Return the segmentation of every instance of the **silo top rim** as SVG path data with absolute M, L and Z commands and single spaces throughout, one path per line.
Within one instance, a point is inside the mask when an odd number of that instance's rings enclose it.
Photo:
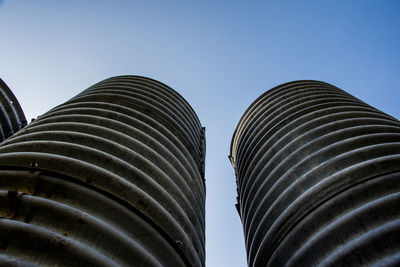
M 254 101 L 250 105 L 243 114 L 238 123 L 233 134 L 231 142 L 230 150 L 230 154 L 229 158 L 233 161 L 235 160 L 234 146 L 236 141 L 240 134 L 239 129 L 246 121 L 247 116 L 250 114 L 253 109 L 259 102 L 262 99 L 268 94 L 269 94 L 274 91 L 278 90 L 283 87 L 285 87 L 292 84 L 303 83 L 326 84 L 324 85 L 332 86 L 334 86 L 330 84 L 322 81 L 316 80 L 296 80 L 288 82 L 276 86 L 268 90 L 261 95 Z
M 113 76 L 105 79 L 92 85 L 92 86 L 89 87 L 93 87 L 104 82 L 111 80 L 115 80 L 127 78 L 130 79 L 141 79 L 149 81 L 158 84 L 162 87 L 166 88 L 175 94 L 190 110 L 193 114 L 196 119 L 198 124 L 202 125 L 196 113 L 192 107 L 186 99 L 179 93 L 177 91 L 166 84 L 152 78 L 146 77 L 147 76 L 135 75 L 116 75 L 118 76 Z

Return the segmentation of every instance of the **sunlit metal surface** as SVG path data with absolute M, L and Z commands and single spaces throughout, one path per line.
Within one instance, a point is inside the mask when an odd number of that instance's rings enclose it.
M 0 145 L 0 206 L 3 219 L 0 219 L 0 263 L 9 261 L 43 265 L 92 266 L 204 266 L 205 251 L 204 216 L 205 187 L 204 180 L 204 162 L 205 148 L 204 131 L 195 113 L 186 101 L 172 89 L 161 83 L 151 79 L 137 76 L 118 76 L 99 82 L 65 103 L 51 110 Z
M 365 266 L 371 264 L 388 264 L 392 266 L 400 266 L 400 124 L 398 120 L 375 109 L 338 88 L 326 83 L 315 81 L 295 81 L 275 87 L 261 96 L 250 106 L 241 119 L 233 136 L 230 159 L 235 171 L 238 190 L 238 209 L 244 229 L 249 266 Z

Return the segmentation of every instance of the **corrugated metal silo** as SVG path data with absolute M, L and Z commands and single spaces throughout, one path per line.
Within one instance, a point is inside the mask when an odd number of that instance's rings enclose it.
M 328 83 L 313 81 L 295 81 L 275 87 L 258 98 L 247 110 L 238 124 L 232 140 L 230 158 L 235 170 L 238 192 L 238 209 L 244 229 L 249 266 L 365 266 L 370 264 L 394 266 L 400 265 L 400 122 Z
M 24 114 L 21 108 L 19 103 L 14 95 L 10 89 L 2 79 L 0 79 L 0 143 L 22 128 L 27 124 Z
M 204 180 L 204 164 L 205 148 L 204 131 L 194 111 L 180 95 L 166 85 L 151 79 L 137 76 L 120 76 L 107 79 L 92 86 L 67 102 L 49 111 L 9 139 L 0 146 L 0 208 L 3 217 L 0 221 L 0 264 L 6 263 L 78 266 L 84 265 L 95 266 L 204 266 L 205 249 L 204 216 L 205 187 Z

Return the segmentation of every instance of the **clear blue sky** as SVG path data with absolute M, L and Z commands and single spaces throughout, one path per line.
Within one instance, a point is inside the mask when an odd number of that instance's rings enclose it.
M 0 0 L 0 76 L 11 88 L 19 100 L 29 120 L 62 103 L 96 82 L 115 75 L 132 74 L 147 76 L 168 84 L 189 101 L 207 130 L 207 155 L 206 168 L 207 190 L 207 266 L 246 266 L 242 227 L 235 209 L 235 178 L 227 157 L 232 135 L 238 121 L 245 110 L 260 94 L 278 84 L 299 79 L 314 79 L 332 83 L 389 114 L 400 118 L 400 0 L 320 1 L 148 1 L 108 1 Z

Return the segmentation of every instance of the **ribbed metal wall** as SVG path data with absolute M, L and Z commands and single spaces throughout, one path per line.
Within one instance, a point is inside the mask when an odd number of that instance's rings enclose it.
M 151 79 L 137 76 L 119 76 L 99 82 L 65 103 L 49 111 L 9 139 L 0 146 L 0 205 L 2 218 L 0 222 L 0 266 L 6 263 L 78 266 L 109 266 L 113 265 L 136 266 L 204 266 L 205 249 L 204 216 L 205 187 L 204 180 L 204 158 L 205 150 L 204 131 L 195 113 L 186 101 L 172 89 L 161 83 Z
M 0 142 L 4 141 L 7 138 L 25 126 L 27 123 L 23 112 L 18 101 L 10 89 L 1 78 L 0 81 Z
M 238 190 L 238 209 L 243 223 L 249 266 L 365 266 L 371 264 L 393 266 L 400 266 L 400 122 L 329 84 L 316 81 L 295 81 L 275 87 L 261 96 L 250 106 L 241 119 L 233 136 L 230 158 L 235 170 Z

